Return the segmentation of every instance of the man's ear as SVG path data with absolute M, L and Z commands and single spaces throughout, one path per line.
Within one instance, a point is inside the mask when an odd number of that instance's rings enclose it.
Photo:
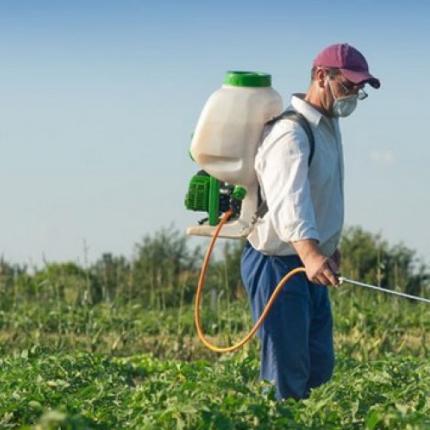
M 315 82 L 317 83 L 317 87 L 320 88 L 324 88 L 325 85 L 326 73 L 323 69 L 319 68 L 318 67 L 315 73 Z

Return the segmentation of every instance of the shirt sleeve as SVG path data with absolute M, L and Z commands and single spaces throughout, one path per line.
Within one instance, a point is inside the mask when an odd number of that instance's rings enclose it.
M 256 161 L 256 169 L 263 195 L 267 202 L 269 217 L 275 231 L 281 240 L 285 242 L 290 242 L 307 239 L 313 239 L 319 242 L 320 238 L 318 233 L 308 177 L 308 160 L 310 152 L 310 145 L 305 131 L 297 124 L 289 120 L 284 120 L 275 125 L 270 134 L 264 139 Z

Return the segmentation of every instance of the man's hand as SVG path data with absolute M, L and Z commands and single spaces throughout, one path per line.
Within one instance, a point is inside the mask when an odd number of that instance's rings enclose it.
M 338 266 L 333 258 L 329 258 L 323 255 L 315 240 L 301 240 L 292 243 L 298 254 L 304 264 L 306 271 L 306 275 L 311 282 L 326 285 L 331 285 L 335 286 L 339 285 L 339 280 L 337 275 L 338 271 Z
M 308 278 L 311 282 L 320 284 L 325 285 L 331 285 L 336 286 L 340 283 L 337 275 L 338 269 L 337 265 L 332 259 L 328 258 L 321 254 L 316 254 L 310 256 L 303 262 L 305 266 L 306 272 Z

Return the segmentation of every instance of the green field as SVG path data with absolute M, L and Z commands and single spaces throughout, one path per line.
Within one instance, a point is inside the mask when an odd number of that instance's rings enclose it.
M 197 250 L 182 249 L 182 237 L 161 236 L 143 241 L 131 262 L 119 257 L 106 256 L 90 267 L 81 267 L 75 264 L 49 264 L 34 273 L 24 268 L 2 262 L 0 297 L 0 429 L 280 429 L 430 429 L 430 364 L 428 360 L 430 317 L 430 307 L 348 286 L 331 291 L 335 321 L 335 337 L 337 356 L 335 375 L 331 382 L 313 391 L 309 400 L 276 402 L 271 384 L 258 381 L 259 357 L 258 342 L 254 340 L 238 353 L 218 355 L 206 350 L 196 338 L 193 322 L 192 297 L 201 256 Z M 223 257 L 212 265 L 203 309 L 204 325 L 214 341 L 221 344 L 230 343 L 244 334 L 251 324 L 247 299 L 238 279 L 237 265 L 240 248 L 225 249 Z M 413 270 L 392 258 L 397 248 L 377 248 L 372 258 L 381 259 L 390 257 L 396 264 L 397 286 L 406 292 L 418 287 L 424 297 L 428 288 L 427 272 L 421 271 L 418 285 Z M 373 271 L 361 273 L 365 259 L 343 261 L 350 276 L 360 280 L 375 281 Z M 391 266 L 386 265 L 382 272 L 387 275 Z

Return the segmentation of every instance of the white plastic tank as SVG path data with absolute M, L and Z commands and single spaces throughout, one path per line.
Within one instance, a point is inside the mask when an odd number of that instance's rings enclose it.
M 193 137 L 190 150 L 192 156 L 196 163 L 211 175 L 222 181 L 247 187 L 257 182 L 254 170 L 254 158 L 262 136 L 263 128 L 265 123 L 282 112 L 282 98 L 276 91 L 271 88 L 271 75 L 261 73 L 238 71 L 227 72 L 223 86 L 213 93 L 206 103 L 198 121 Z

